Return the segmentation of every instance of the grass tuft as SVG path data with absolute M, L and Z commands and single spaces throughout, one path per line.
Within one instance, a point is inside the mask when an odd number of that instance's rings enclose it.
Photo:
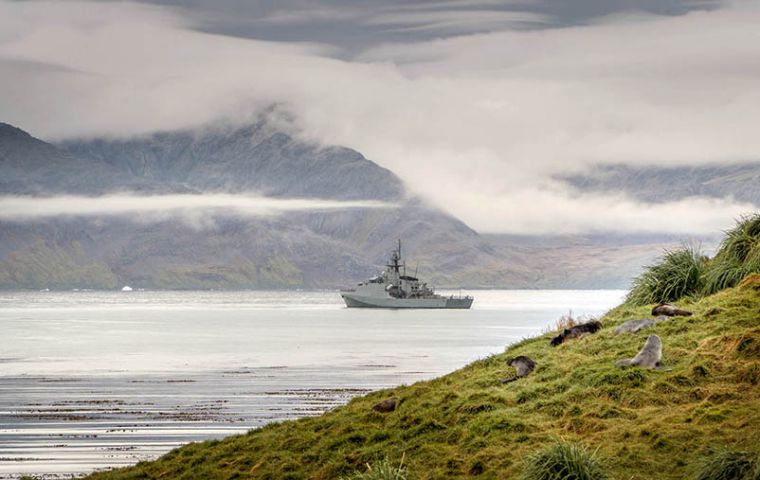
M 358 471 L 341 480 L 409 480 L 408 471 L 404 464 L 404 455 L 397 464 L 386 459 L 374 463 L 366 465 L 366 471 Z
M 584 447 L 573 443 L 563 442 L 558 442 L 532 454 L 527 457 L 521 479 L 526 480 L 603 480 L 609 478 L 605 468 L 601 461 L 594 452 L 589 451 Z
M 633 280 L 633 286 L 626 299 L 630 305 L 644 305 L 662 302 L 671 302 L 683 297 L 697 294 L 703 290 L 703 280 L 707 259 L 698 247 L 692 246 L 684 246 L 678 249 L 666 251 L 658 263 L 646 267 L 643 273 Z
M 751 452 L 731 450 L 723 448 L 717 450 L 712 454 L 701 459 L 697 465 L 697 473 L 695 477 L 696 480 L 756 480 L 760 479 L 760 456 Z

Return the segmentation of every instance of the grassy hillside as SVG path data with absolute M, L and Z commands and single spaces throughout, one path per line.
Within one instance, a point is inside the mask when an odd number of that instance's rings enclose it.
M 614 335 L 614 326 L 627 320 L 649 316 L 650 306 L 620 306 L 605 315 L 601 332 L 550 348 L 551 333 L 522 341 L 502 353 L 474 363 L 441 378 L 372 393 L 322 416 L 274 424 L 220 441 L 191 444 L 175 450 L 153 462 L 140 463 L 135 467 L 92 475 L 91 479 L 186 478 L 337 479 L 366 469 L 365 464 L 388 459 L 404 459 L 410 478 L 515 478 L 525 470 L 525 458 L 558 440 L 578 443 L 594 451 L 614 479 L 691 479 L 697 461 L 720 448 L 757 450 L 760 440 L 760 276 L 754 275 L 736 287 L 681 305 L 695 312 L 693 317 L 677 317 L 635 334 Z M 662 337 L 664 371 L 614 366 L 615 360 L 634 356 L 650 333 Z M 498 381 L 515 373 L 504 361 L 516 355 L 528 355 L 538 363 L 536 370 L 527 377 L 505 385 Z M 401 401 L 396 411 L 384 414 L 371 410 L 376 402 L 394 396 Z

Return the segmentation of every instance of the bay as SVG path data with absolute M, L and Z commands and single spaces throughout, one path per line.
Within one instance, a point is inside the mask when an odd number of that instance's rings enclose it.
M 433 378 L 454 370 L 471 361 L 502 351 L 507 345 L 549 329 L 561 315 L 596 316 L 621 302 L 624 290 L 483 290 L 466 292 L 476 297 L 472 310 L 370 310 L 345 308 L 336 291 L 171 292 L 0 292 L 0 478 L 14 478 L 23 472 L 53 479 L 151 459 L 183 443 L 241 433 L 270 422 L 321 413 L 367 391 Z

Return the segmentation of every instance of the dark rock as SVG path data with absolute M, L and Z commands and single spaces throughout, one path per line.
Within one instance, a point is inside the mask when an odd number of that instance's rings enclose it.
M 376 411 L 382 413 L 389 413 L 395 411 L 395 410 L 399 403 L 397 398 L 389 398 L 381 401 L 376 404 L 371 408 Z

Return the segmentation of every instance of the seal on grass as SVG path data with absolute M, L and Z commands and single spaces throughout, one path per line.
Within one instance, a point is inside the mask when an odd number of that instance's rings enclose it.
M 599 321 L 594 320 L 588 322 L 564 329 L 562 333 L 552 339 L 550 343 L 551 346 L 557 346 L 563 343 L 565 340 L 570 339 L 577 338 L 585 334 L 593 334 L 603 327 Z
M 375 404 L 372 408 L 376 411 L 382 413 L 389 413 L 395 411 L 400 401 L 394 397 L 392 398 L 385 399 Z
M 625 322 L 617 327 L 615 331 L 616 334 L 626 333 L 624 332 L 636 333 L 641 330 L 657 324 L 662 321 L 669 319 L 669 317 L 662 315 L 655 318 L 647 318 L 632 320 Z
M 652 310 L 651 314 L 654 316 L 658 316 L 662 315 L 669 316 L 691 316 L 692 312 L 682 309 L 675 305 L 667 303 L 662 302 L 655 306 Z
M 513 358 L 507 361 L 507 365 L 508 365 L 516 369 L 516 376 L 511 378 L 501 380 L 501 383 L 509 383 L 526 376 L 534 370 L 536 363 L 530 358 L 526 356 L 521 355 Z
M 661 367 L 662 349 L 662 343 L 660 337 L 656 335 L 650 335 L 647 339 L 643 347 L 634 358 L 616 361 L 616 365 L 621 366 L 638 366 L 644 368 L 656 368 Z

